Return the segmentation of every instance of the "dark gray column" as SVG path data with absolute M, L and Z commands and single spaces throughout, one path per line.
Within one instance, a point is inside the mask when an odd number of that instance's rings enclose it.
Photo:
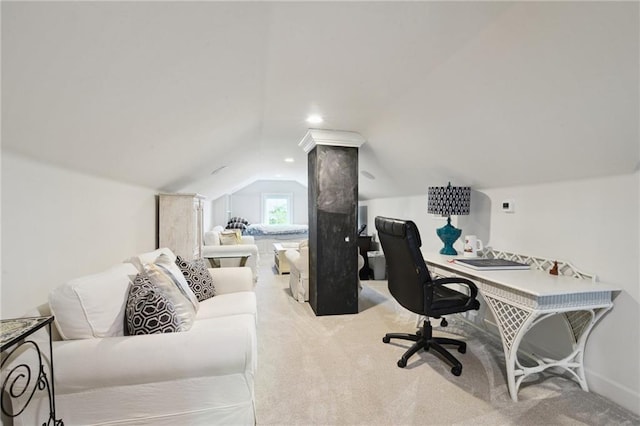
M 320 134 L 310 131 L 301 144 L 307 140 L 308 164 L 309 249 L 309 302 L 316 315 L 353 314 L 358 312 L 357 227 L 358 185 L 358 147 L 362 144 L 360 135 L 350 132 L 333 132 L 332 136 L 346 136 L 350 138 L 357 135 L 356 141 L 342 142 L 337 146 L 326 143 L 326 139 L 320 139 L 327 131 Z

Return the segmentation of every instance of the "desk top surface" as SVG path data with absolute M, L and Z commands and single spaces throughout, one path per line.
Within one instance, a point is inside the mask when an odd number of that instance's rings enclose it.
M 606 291 L 620 291 L 619 287 L 610 284 L 566 276 L 556 276 L 543 271 L 533 269 L 525 270 L 476 270 L 453 262 L 453 260 L 463 256 L 449 256 L 431 253 L 423 252 L 424 259 L 430 266 L 437 266 L 473 280 L 478 279 L 537 296 L 546 296 L 567 294 L 586 293 Z

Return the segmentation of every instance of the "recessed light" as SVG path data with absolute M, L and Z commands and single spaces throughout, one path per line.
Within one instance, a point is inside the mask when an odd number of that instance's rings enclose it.
M 290 163 L 294 162 L 294 159 L 290 157 L 288 157 L 284 159 L 284 161 Z
M 323 122 L 323 118 L 319 115 L 309 115 L 306 120 L 308 123 L 313 124 L 318 124 Z

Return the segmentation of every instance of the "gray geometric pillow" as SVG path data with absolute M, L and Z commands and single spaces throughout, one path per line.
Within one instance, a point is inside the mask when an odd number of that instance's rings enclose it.
M 191 324 L 186 324 L 180 321 L 180 317 L 177 313 L 174 305 L 169 298 L 167 298 L 159 288 L 152 284 L 148 276 L 143 273 L 139 273 L 135 278 L 130 287 L 125 311 L 126 331 L 128 335 L 136 335 L 165 333 L 185 331 L 189 329 Z
M 197 298 L 199 302 L 203 301 L 214 296 L 215 290 L 213 279 L 208 270 L 207 263 L 203 258 L 195 259 L 191 262 L 187 261 L 178 255 L 176 260 L 176 264 L 182 272 L 189 286 Z

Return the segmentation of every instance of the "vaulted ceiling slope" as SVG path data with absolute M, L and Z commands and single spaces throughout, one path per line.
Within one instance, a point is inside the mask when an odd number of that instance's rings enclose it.
M 360 168 L 376 178 L 360 178 L 361 199 L 425 193 L 427 185 L 453 183 L 482 188 L 528 184 L 633 172 L 639 163 L 639 11 L 638 2 L 255 2 L 1 2 L 2 23 L 2 149 L 83 172 L 166 191 L 190 190 L 215 198 L 259 179 L 294 179 L 306 184 L 306 156 L 298 144 L 310 126 L 304 118 L 316 112 L 326 119 L 319 127 L 360 132 L 368 142 L 360 150 Z

